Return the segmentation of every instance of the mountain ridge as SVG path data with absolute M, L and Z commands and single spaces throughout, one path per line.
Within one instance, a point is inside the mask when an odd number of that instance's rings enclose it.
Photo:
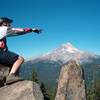
M 57 61 L 61 60 L 63 63 L 67 63 L 65 62 L 68 61 L 72 59 L 77 60 L 80 62 L 85 62 L 86 62 L 87 59 L 87 62 L 88 62 L 90 58 L 95 58 L 96 60 L 99 56 L 100 58 L 100 55 L 98 55 L 94 53 L 89 52 L 80 50 L 75 47 L 70 43 L 68 42 L 67 44 L 63 44 L 57 48 L 53 50 L 52 51 L 42 55 L 35 57 L 36 58 L 33 57 L 26 59 L 26 63 L 28 61 L 37 60 L 35 59 L 40 60 L 46 60 Z M 85 61 L 84 60 L 85 57 Z

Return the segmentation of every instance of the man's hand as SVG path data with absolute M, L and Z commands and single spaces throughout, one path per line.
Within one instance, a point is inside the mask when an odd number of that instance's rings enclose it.
M 40 34 L 42 31 L 42 29 L 34 28 L 32 28 L 32 32 L 34 32 L 38 34 Z

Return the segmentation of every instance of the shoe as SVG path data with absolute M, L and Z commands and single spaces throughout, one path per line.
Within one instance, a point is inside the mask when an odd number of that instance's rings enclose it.
M 15 74 L 9 74 L 7 78 L 6 79 L 6 83 L 4 84 L 8 85 L 19 81 L 23 81 L 23 79 L 18 76 L 15 76 Z

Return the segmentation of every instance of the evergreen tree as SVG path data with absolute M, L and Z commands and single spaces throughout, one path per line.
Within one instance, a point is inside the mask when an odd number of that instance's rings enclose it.
M 44 100 L 50 100 L 50 99 L 49 95 L 48 95 L 44 84 L 42 82 L 41 84 L 41 89 L 44 96 Z
M 39 83 L 37 74 L 35 70 L 36 69 L 33 69 L 32 74 L 32 81 L 38 83 Z

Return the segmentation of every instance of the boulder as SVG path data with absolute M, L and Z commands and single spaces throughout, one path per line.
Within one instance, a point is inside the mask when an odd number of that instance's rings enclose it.
M 41 92 L 39 85 L 34 82 L 30 81 L 20 81 L 13 84 L 9 85 L 7 85 L 5 86 L 0 88 L 0 100 L 44 100 L 44 98 Z

